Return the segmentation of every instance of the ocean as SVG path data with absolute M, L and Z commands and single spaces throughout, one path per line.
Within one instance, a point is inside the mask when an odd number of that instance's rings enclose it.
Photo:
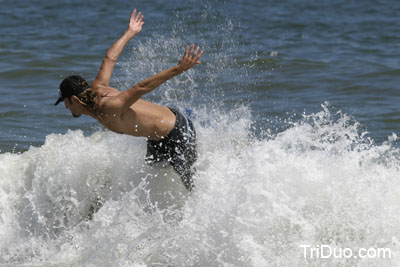
M 19 1 L 1 0 L 0 27 L 0 266 L 400 266 L 400 142 L 400 91 L 398 85 L 400 70 L 400 2 L 393 0 L 248 1 L 238 0 L 163 1 L 157 0 L 119 1 L 99 0 Z M 92 82 L 108 48 L 125 30 L 134 7 L 143 12 L 145 22 L 142 32 L 127 45 L 114 70 L 110 85 L 124 91 L 149 76 L 175 65 L 182 55 L 186 44 L 198 44 L 205 52 L 201 64 L 165 83 L 144 98 L 153 102 L 182 109 L 190 108 L 198 136 L 198 159 L 196 163 L 195 189 L 189 194 L 172 168 L 164 164 L 149 166 L 144 162 L 146 139 L 110 133 L 89 117 L 73 118 L 63 104 L 54 107 L 61 79 L 77 73 Z

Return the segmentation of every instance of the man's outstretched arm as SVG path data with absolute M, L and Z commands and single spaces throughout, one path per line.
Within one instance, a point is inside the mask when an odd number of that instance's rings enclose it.
M 136 8 L 131 15 L 129 26 L 123 35 L 109 48 L 103 61 L 97 76 L 95 80 L 93 81 L 92 86 L 94 87 L 100 85 L 108 86 L 114 67 L 119 56 L 128 42 L 128 41 L 141 32 L 143 23 L 143 16 L 140 11 L 136 16 Z
M 108 105 L 109 111 L 115 114 L 122 114 L 143 95 L 150 92 L 166 81 L 170 79 L 183 72 L 188 70 L 194 66 L 201 63 L 199 60 L 203 54 L 202 50 L 199 54 L 199 47 L 195 48 L 193 44 L 189 52 L 189 48 L 186 45 L 185 53 L 183 57 L 179 62 L 177 66 L 170 68 L 148 78 L 140 82 L 130 89 L 116 96 L 113 100 L 109 101 Z
M 168 80 L 183 72 L 188 70 L 194 66 L 201 63 L 199 60 L 204 52 L 202 50 L 199 54 L 199 47 L 194 51 L 195 46 L 193 44 L 189 52 L 188 47 L 186 45 L 185 53 L 183 57 L 179 62 L 177 66 L 171 68 L 161 72 L 146 79 L 140 82 L 130 90 L 139 90 L 143 94 L 149 93 L 163 83 Z

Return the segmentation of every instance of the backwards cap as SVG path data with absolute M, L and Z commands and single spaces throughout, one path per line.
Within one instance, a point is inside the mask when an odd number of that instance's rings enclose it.
M 85 79 L 80 76 L 76 75 L 72 75 L 64 79 L 61 83 L 59 89 L 59 97 L 55 104 L 56 105 L 57 105 L 61 102 L 65 100 L 64 99 L 68 97 L 69 98 L 74 95 L 78 95 L 90 87 L 86 81 L 85 80 Z

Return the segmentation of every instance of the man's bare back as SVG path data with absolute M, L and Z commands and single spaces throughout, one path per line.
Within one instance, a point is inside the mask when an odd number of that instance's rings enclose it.
M 126 134 L 136 136 L 147 137 L 152 140 L 159 140 L 171 131 L 175 124 L 175 116 L 169 108 L 146 101 L 142 99 L 138 99 L 129 109 L 119 116 L 114 116 L 114 114 L 100 111 L 100 114 L 98 120 L 103 126 L 112 131 L 122 134 Z M 110 87 L 99 87 L 93 89 L 101 96 L 101 100 L 99 102 L 99 107 L 101 111 L 103 105 L 107 106 L 107 100 L 120 94 L 121 92 L 114 88 Z
M 194 172 L 192 166 L 197 157 L 196 146 L 196 134 L 192 122 L 176 110 L 143 100 L 142 96 L 152 91 L 166 81 L 201 63 L 199 60 L 203 54 L 203 51 L 199 51 L 199 47 L 191 46 L 186 46 L 184 55 L 177 65 L 154 75 L 138 83 L 128 90 L 123 92 L 109 86 L 111 76 L 118 58 L 128 41 L 141 32 L 143 24 L 143 16 L 140 12 L 136 15 L 136 8 L 131 15 L 129 26 L 125 33 L 108 49 L 96 78 L 90 85 L 80 76 L 70 76 L 63 80 L 60 86 L 60 95 L 55 105 L 63 101 L 74 117 L 78 117 L 84 114 L 92 117 L 99 121 L 106 128 L 117 133 L 148 138 L 148 149 L 146 159 L 148 163 L 156 162 L 167 159 L 178 173 L 189 191 L 193 187 L 192 176 Z

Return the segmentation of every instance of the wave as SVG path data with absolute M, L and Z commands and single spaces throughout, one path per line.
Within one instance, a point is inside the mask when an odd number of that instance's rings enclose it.
M 195 121 L 199 137 L 199 158 L 196 164 L 195 188 L 192 193 L 187 193 L 179 178 L 168 165 L 147 166 L 144 162 L 146 145 L 144 139 L 114 134 L 107 131 L 98 131 L 86 138 L 81 131 L 49 135 L 42 147 L 32 147 L 22 154 L 0 153 L 0 233 L 0 264 L 47 266 L 59 265 L 78 266 L 186 266 L 190 265 L 213 266 L 321 266 L 321 260 L 302 258 L 301 244 L 314 246 L 325 244 L 343 248 L 378 247 L 391 248 L 392 259 L 324 259 L 325 266 L 394 266 L 398 261 L 396 254 L 399 250 L 400 187 L 398 181 L 400 150 L 392 145 L 398 138 L 394 135 L 385 142 L 377 146 L 354 119 L 343 113 L 330 110 L 325 104 L 322 111 L 307 115 L 284 131 L 261 139 L 254 137 L 251 131 L 252 119 L 249 108 L 238 108 L 224 114 L 202 110 L 194 110 L 199 115 Z M 209 123 L 202 123 L 205 117 Z

